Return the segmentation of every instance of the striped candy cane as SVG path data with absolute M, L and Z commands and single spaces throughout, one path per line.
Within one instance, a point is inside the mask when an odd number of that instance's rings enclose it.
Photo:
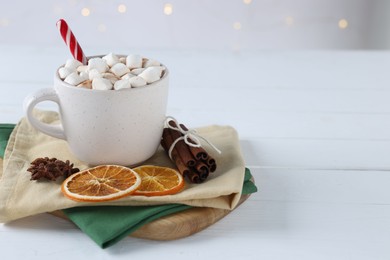
M 75 37 L 65 20 L 61 19 L 56 23 L 56 24 L 59 31 L 62 37 L 66 44 L 69 48 L 71 53 L 75 59 L 81 62 L 85 65 L 87 64 L 87 59 L 83 51 Z

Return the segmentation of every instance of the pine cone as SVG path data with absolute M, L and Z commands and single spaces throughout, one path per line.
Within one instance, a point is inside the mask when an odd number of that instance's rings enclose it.
M 39 180 L 44 178 L 48 180 L 55 181 L 59 177 L 63 176 L 66 178 L 75 173 L 80 171 L 78 168 L 73 168 L 73 164 L 70 164 L 69 159 L 65 162 L 54 158 L 43 157 L 45 158 L 38 158 L 31 162 L 31 166 L 26 170 L 32 173 L 32 177 L 31 175 L 31 180 Z

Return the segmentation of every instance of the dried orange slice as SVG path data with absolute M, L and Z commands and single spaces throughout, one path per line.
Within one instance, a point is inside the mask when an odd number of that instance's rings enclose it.
M 131 194 L 141 185 L 141 178 L 137 173 L 130 169 L 122 166 L 112 165 L 103 165 L 85 170 L 72 175 L 69 177 L 62 183 L 61 190 L 65 196 L 76 201 L 99 202 L 115 200 Z
M 141 184 L 137 190 L 135 191 L 134 195 L 154 196 L 171 195 L 177 193 L 184 188 L 184 180 L 181 174 L 177 171 L 171 168 L 147 165 L 132 169 L 140 175 L 141 179 Z

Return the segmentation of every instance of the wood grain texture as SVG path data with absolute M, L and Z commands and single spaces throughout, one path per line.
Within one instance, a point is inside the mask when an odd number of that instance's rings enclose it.
M 146 224 L 128 236 L 145 239 L 166 241 L 169 240 L 174 240 L 190 236 L 203 230 L 212 225 L 233 211 L 233 210 L 229 210 L 201 207 L 196 208 L 192 208 L 173 214 L 161 218 L 147 224 Z M 59 211 L 50 212 L 49 214 L 69 220 L 62 211 L 58 210 Z M 234 210 L 245 201 L 250 195 L 242 195 L 238 205 Z
M 228 210 L 212 208 L 191 208 L 191 209 L 161 218 L 146 225 L 145 225 L 130 235 L 133 237 L 155 240 L 173 240 L 183 238 L 192 235 L 201 231 L 217 222 L 221 219 L 229 214 L 233 210 Z M 250 196 L 243 194 L 238 205 L 234 210 Z

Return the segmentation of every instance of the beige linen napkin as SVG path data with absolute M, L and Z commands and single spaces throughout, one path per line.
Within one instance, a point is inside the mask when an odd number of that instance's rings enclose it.
M 245 169 L 244 162 L 242 157 L 237 132 L 230 126 L 210 126 L 197 129 L 198 133 L 208 139 L 222 151 L 221 156 L 208 149 L 209 153 L 216 159 L 218 167 L 216 172 L 210 174 L 209 178 L 203 184 L 194 184 L 186 183 L 186 188 L 180 193 L 173 195 L 155 197 L 129 196 L 115 201 L 99 203 L 83 202 L 75 202 L 62 195 L 60 188 L 62 180 L 56 182 L 42 181 L 30 181 L 31 174 L 27 170 L 33 160 L 38 157 L 55 157 L 62 160 L 69 160 L 82 170 L 88 168 L 86 164 L 76 159 L 69 150 L 66 141 L 48 136 L 38 131 L 29 124 L 24 117 L 15 128 L 10 137 L 4 157 L 3 174 L 0 170 L 0 222 L 6 222 L 31 215 L 79 206 L 104 205 L 127 205 L 131 206 L 176 203 L 202 207 L 211 207 L 225 209 L 233 209 L 237 204 L 240 198 Z M 174 167 L 164 150 L 160 147 L 154 156 L 142 164 L 147 164 Z M 59 123 L 58 114 L 54 112 L 35 111 L 35 115 L 39 120 L 51 124 Z

